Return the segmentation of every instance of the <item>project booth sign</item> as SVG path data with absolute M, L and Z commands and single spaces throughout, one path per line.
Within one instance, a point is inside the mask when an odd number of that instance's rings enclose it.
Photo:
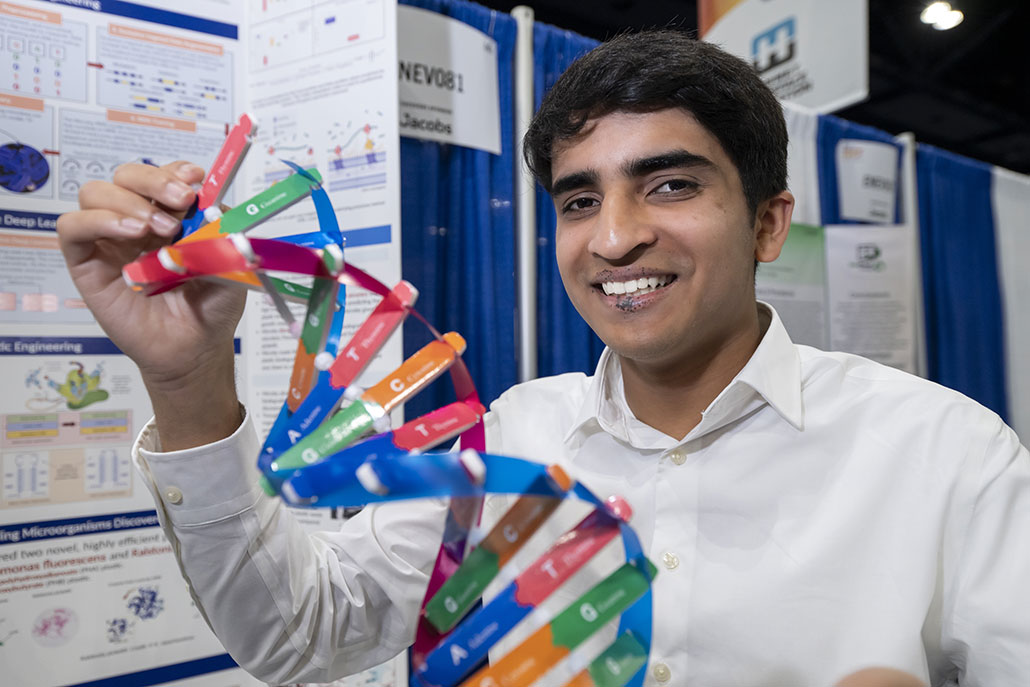
M 699 26 L 704 40 L 716 44 L 750 62 L 766 83 L 782 101 L 790 101 L 823 113 L 832 112 L 864 99 L 868 94 L 868 0 L 837 0 L 833 2 L 814 0 L 699 0 Z
M 434 12 L 407 6 L 398 6 L 399 135 L 474 148 L 500 155 L 501 147 L 496 41 L 464 23 Z

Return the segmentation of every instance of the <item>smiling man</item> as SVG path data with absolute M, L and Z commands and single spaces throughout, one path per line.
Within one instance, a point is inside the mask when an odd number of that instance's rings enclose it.
M 870 687 L 1021 685 L 1030 671 L 1030 455 L 998 417 L 955 392 L 861 358 L 794 345 L 773 309 L 754 300 L 754 265 L 776 259 L 788 233 L 793 200 L 786 188 L 786 132 L 781 107 L 747 64 L 679 32 L 653 32 L 616 37 L 575 63 L 548 94 L 525 139 L 526 160 L 555 200 L 557 258 L 566 289 L 577 309 L 607 345 L 594 375 L 568 374 L 515 386 L 493 404 L 485 422 L 489 450 L 560 464 L 599 495 L 620 494 L 629 501 L 645 552 L 661 567 L 654 583 L 654 635 L 647 680 L 650 685 Z M 249 417 L 242 420 L 232 387 L 231 333 L 241 307 L 234 295 L 203 284 L 148 300 L 133 298 L 120 279 L 120 265 L 175 232 L 167 212 L 187 208 L 202 171 L 183 163 L 162 168 L 125 166 L 112 183 L 84 186 L 80 211 L 60 218 L 61 244 L 82 295 L 113 339 L 140 365 L 156 411 L 134 451 L 198 605 L 234 658 L 268 682 L 327 681 L 384 660 L 410 643 L 443 526 L 445 508 L 436 502 L 371 507 L 335 531 L 306 536 L 279 503 L 257 489 L 252 463 L 259 447 Z M 544 529 L 554 536 L 576 521 L 576 514 L 559 512 Z M 502 503 L 488 500 L 484 519 L 496 518 Z
M 736 167 L 716 138 L 686 110 L 676 108 L 649 112 L 617 112 L 589 120 L 577 137 L 555 145 L 552 192 L 558 217 L 556 243 L 558 265 L 570 300 L 600 338 L 619 355 L 627 401 L 638 420 L 679 439 L 701 420 L 701 413 L 752 356 L 762 334 L 755 302 L 753 263 L 775 260 L 786 237 L 794 198 L 784 190 L 749 206 Z

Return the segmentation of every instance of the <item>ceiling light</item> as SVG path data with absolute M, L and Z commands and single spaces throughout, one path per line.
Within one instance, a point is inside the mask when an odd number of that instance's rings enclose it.
M 938 1 L 930 4 L 921 12 L 920 17 L 921 21 L 932 26 L 938 30 L 945 30 L 953 28 L 962 22 L 964 18 L 964 14 L 959 10 L 953 9 L 949 2 Z
M 964 18 L 964 14 L 958 10 L 952 10 L 943 16 L 943 17 L 933 24 L 933 28 L 940 30 L 947 30 L 953 28 L 962 22 Z

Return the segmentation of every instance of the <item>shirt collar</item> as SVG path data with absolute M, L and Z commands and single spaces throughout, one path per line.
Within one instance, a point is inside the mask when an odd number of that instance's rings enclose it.
M 728 424 L 767 403 L 787 422 L 799 431 L 803 428 L 804 412 L 801 390 L 802 385 L 800 359 L 795 347 L 775 310 L 765 302 L 758 302 L 759 316 L 765 332 L 755 352 L 746 364 L 703 413 L 702 421 L 684 439 L 689 440 Z M 631 445 L 638 445 L 642 435 L 649 438 L 651 432 L 658 433 L 635 418 L 626 403 L 622 384 L 621 367 L 618 359 L 607 346 L 601 355 L 579 410 L 564 440 L 567 445 L 573 441 L 577 434 L 594 426 Z

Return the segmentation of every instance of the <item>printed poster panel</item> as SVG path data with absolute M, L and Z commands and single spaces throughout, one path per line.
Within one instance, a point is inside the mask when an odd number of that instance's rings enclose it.
M 131 462 L 131 443 L 150 415 L 148 399 L 135 366 L 105 337 L 33 336 L 0 336 L 0 360 L 7 385 L 0 404 L 0 655 L 4 656 L 4 683 L 45 687 L 72 684 L 225 654 L 191 600 L 157 520 L 149 494 L 140 483 Z
M 828 327 L 827 286 L 825 246 L 825 233 L 823 227 L 793 223 L 779 258 L 771 263 L 760 263 L 756 276 L 756 295 L 760 300 L 770 303 L 777 311 L 794 343 L 809 345 L 824 349 L 828 346 Z
M 56 687 L 118 677 L 133 685 L 167 683 L 174 678 L 196 687 L 260 684 L 235 667 L 195 609 L 156 519 L 152 501 L 130 462 L 130 444 L 151 414 L 148 399 L 134 365 L 99 331 L 66 271 L 54 231 L 59 213 L 76 208 L 78 189 L 89 180 L 109 179 L 118 163 L 145 160 L 159 164 L 187 155 L 206 165 L 220 146 L 229 110 L 238 107 L 236 26 L 210 19 L 210 13 L 182 14 L 215 3 L 187 0 L 174 10 L 106 0 L 69 3 L 8 0 L 0 2 L 0 301 L 0 378 L 5 382 L 0 407 L 0 681 L 5 685 Z
M 716 44 L 753 64 L 763 79 L 781 100 L 794 102 L 822 113 L 829 113 L 865 99 L 868 93 L 868 0 L 837 0 L 833 2 L 814 0 L 699 0 L 699 25 L 703 39 Z
M 340 0 L 324 3 L 252 3 L 248 35 L 249 55 L 247 76 L 250 109 L 260 124 L 240 179 L 248 197 L 290 174 L 284 159 L 305 167 L 319 168 L 346 242 L 345 259 L 391 286 L 400 280 L 399 207 L 399 141 L 397 121 L 397 6 L 393 0 Z M 266 296 L 251 293 L 242 327 L 248 384 L 246 399 L 260 432 L 266 432 L 284 402 L 297 344 Z M 305 200 L 257 229 L 255 235 L 272 236 L 311 232 L 317 220 L 313 202 Z M 344 341 L 360 324 L 381 298 L 356 287 L 347 290 Z M 402 362 L 401 338 L 391 338 L 359 384 L 377 380 Z M 329 511 L 298 511 L 307 524 L 328 523 Z
M 830 348 L 851 352 L 914 374 L 916 370 L 916 345 L 915 262 L 913 228 L 905 226 L 862 226 L 849 225 L 826 227 L 826 240 L 830 335 Z
M 106 180 L 124 161 L 163 164 L 182 157 L 207 166 L 221 145 L 227 123 L 243 111 L 256 111 L 263 125 L 249 165 L 226 200 L 232 205 L 283 176 L 282 158 L 320 167 L 347 240 L 347 258 L 391 285 L 400 279 L 397 108 L 396 4 L 391 0 L 325 0 L 290 3 L 253 0 L 184 0 L 174 6 L 153 0 L 137 3 L 100 0 L 78 3 L 3 0 L 0 5 L 4 50 L 0 52 L 0 376 L 8 385 L 0 406 L 0 649 L 4 684 L 59 687 L 118 677 L 125 684 L 172 684 L 184 687 L 252 686 L 261 684 L 234 666 L 195 608 L 155 518 L 152 500 L 128 461 L 131 442 L 151 413 L 136 369 L 99 331 L 66 273 L 54 233 L 58 214 L 76 208 L 78 190 L 89 181 Z M 250 390 L 283 396 L 287 382 L 246 362 L 246 354 L 237 359 L 247 404 L 260 407 Z M 339 687 L 393 687 L 406 681 L 403 658 L 336 683 Z M 308 206 L 279 217 L 272 233 L 307 231 L 315 212 Z M 356 323 L 378 300 L 356 289 L 348 297 L 349 319 Z M 306 527 L 335 527 L 348 513 L 319 509 L 301 521 Z M 400 338 L 395 339 L 369 372 L 383 374 L 401 362 Z M 259 336 L 244 343 L 243 351 L 259 361 L 265 340 Z M 263 337 L 283 334 L 265 321 Z

